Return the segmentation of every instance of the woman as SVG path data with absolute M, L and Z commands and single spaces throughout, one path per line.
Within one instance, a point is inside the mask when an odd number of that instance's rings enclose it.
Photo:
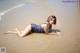
M 4 33 L 7 34 L 11 34 L 9 33 L 13 34 L 16 34 L 20 37 L 22 37 L 30 33 L 30 32 L 41 33 L 49 34 L 50 33 L 52 29 L 52 25 L 56 25 L 56 19 L 57 21 L 56 16 L 52 15 L 48 17 L 46 22 L 40 25 L 34 24 L 30 24 L 22 31 L 21 31 L 16 28 L 17 29 L 13 29 L 16 31 L 11 30 L 13 31 L 8 31 Z

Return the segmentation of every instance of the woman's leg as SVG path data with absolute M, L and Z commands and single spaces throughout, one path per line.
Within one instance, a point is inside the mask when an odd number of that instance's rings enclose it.
M 3 34 L 17 34 L 17 32 L 15 31 L 8 31 Z
M 17 34 L 17 32 L 12 30 L 10 31 L 8 31 L 3 34 Z M 23 32 L 22 30 L 21 33 Z
M 30 33 L 32 28 L 31 29 L 31 24 L 29 25 L 25 28 L 26 29 L 22 31 L 22 32 L 17 29 L 18 28 L 15 29 L 19 37 L 22 37 Z
M 16 28 L 15 31 L 10 31 L 3 33 L 6 34 L 16 34 L 20 37 L 22 37 L 26 35 L 31 32 L 31 24 L 29 25 L 24 29 L 26 30 L 21 31 Z

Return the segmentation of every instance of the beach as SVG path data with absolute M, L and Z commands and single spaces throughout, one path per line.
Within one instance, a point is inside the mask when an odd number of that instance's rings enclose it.
M 72 2 L 70 3 L 64 2 L 56 0 L 55 1 L 51 0 L 25 0 L 21 1 L 23 0 L 6 0 L 5 2 L 5 0 L 0 2 L 1 6 L 0 4 L 0 19 L 1 17 L 0 22 L 0 48 L 3 47 L 7 48 L 6 49 L 6 53 L 80 53 L 80 23 L 79 25 L 80 21 L 80 14 L 77 3 L 74 2 L 73 4 Z M 19 37 L 15 34 L 5 34 L 3 33 L 9 30 L 15 29 L 16 27 L 20 30 L 24 30 L 28 24 L 35 23 L 35 24 L 39 24 L 43 23 L 48 19 L 46 18 L 50 15 L 55 15 L 57 18 L 57 24 L 55 27 L 53 24 L 53 29 L 58 29 L 60 30 L 62 34 L 60 35 L 56 35 L 52 33 L 48 34 L 48 35 L 41 33 L 34 33 L 27 35 L 26 36 L 21 38 Z

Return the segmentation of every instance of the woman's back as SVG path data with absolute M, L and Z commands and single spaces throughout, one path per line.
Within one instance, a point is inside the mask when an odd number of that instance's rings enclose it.
M 46 22 L 47 23 L 43 23 L 40 25 L 44 30 L 45 26 L 47 27 L 49 32 L 51 31 L 52 27 L 52 25 Z

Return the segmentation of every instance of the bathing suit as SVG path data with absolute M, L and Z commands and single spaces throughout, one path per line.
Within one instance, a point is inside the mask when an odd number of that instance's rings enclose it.
M 30 31 L 37 33 L 45 33 L 44 29 L 39 25 L 35 24 L 31 24 L 31 26 L 32 30 Z M 51 32 L 52 25 L 51 24 L 48 31 Z M 43 24 L 47 24 L 47 25 L 49 24 L 45 23 Z
M 44 29 L 39 25 L 33 24 L 31 24 L 32 31 L 31 29 L 32 32 L 40 33 L 44 33 Z

